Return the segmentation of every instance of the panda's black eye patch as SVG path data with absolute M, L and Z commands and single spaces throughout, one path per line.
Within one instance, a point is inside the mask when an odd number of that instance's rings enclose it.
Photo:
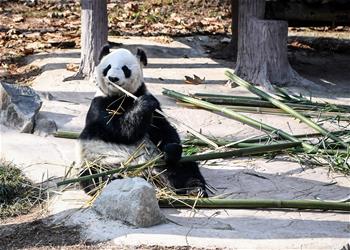
M 111 65 L 109 65 L 103 70 L 102 74 L 103 72 L 103 76 L 106 76 L 108 72 L 111 68 Z
M 131 75 L 131 71 L 125 64 L 122 68 L 123 71 L 126 78 L 129 78 Z

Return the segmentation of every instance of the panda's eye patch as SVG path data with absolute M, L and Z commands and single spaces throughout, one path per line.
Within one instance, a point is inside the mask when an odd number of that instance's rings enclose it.
M 102 74 L 103 72 L 103 76 L 106 76 L 108 72 L 111 68 L 111 65 L 109 65 L 103 70 Z
M 122 68 L 123 71 L 126 78 L 129 78 L 131 75 L 131 71 L 125 64 Z

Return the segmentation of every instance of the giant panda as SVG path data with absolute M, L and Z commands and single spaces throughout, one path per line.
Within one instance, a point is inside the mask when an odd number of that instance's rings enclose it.
M 120 166 L 126 162 L 132 165 L 143 163 L 156 157 L 162 153 L 165 166 L 153 168 L 151 174 L 155 174 L 160 178 L 160 182 L 173 189 L 177 194 L 198 195 L 207 198 L 206 183 L 196 162 L 179 162 L 182 152 L 179 135 L 176 130 L 165 117 L 155 112 L 156 109 L 161 110 L 158 100 L 147 90 L 143 76 L 143 66 L 147 65 L 147 55 L 141 48 L 134 54 L 126 49 L 120 48 L 110 52 L 109 46 L 104 46 L 101 51 L 99 64 L 95 69 L 95 74 L 98 90 L 92 101 L 86 117 L 85 126 L 78 139 L 80 176 L 88 175 Z M 88 181 L 81 181 L 81 185 L 87 193 L 91 194 L 95 193 L 97 184 L 101 179 L 96 178 Z M 118 85 L 137 97 L 136 101 L 126 95 L 113 85 Z

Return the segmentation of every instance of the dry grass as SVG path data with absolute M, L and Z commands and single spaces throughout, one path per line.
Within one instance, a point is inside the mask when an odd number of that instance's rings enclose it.
M 32 208 L 42 203 L 45 199 L 45 194 L 41 186 L 35 185 L 29 180 L 24 176 L 20 169 L 16 168 L 12 163 L 7 162 L 3 160 L 0 160 L 0 219 L 25 214 L 31 211 Z

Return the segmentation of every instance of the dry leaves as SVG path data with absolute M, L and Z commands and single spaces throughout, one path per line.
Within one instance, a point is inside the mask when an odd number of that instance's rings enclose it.
M 2 69 L 0 79 L 23 79 L 28 70 L 22 58 L 32 54 L 57 48 L 80 48 L 80 1 L 72 0 L 42 0 L 36 5 L 26 5 L 19 1 L 4 1 L 0 7 L 0 65 Z M 109 32 L 115 35 L 169 36 L 176 35 L 213 34 L 229 32 L 231 20 L 229 14 L 230 1 L 208 0 L 210 1 L 198 0 L 183 1 L 178 0 L 164 1 L 159 0 L 133 1 L 120 0 L 108 5 Z M 204 82 L 200 79 L 193 78 L 186 81 L 191 84 L 199 84 Z M 67 70 L 76 71 L 76 66 L 67 66 Z M 169 43 L 172 39 L 160 38 L 165 43 Z M 36 70 L 29 69 L 29 72 L 39 72 Z
M 201 78 L 194 74 L 193 77 L 194 78 L 187 76 L 185 76 L 185 83 L 188 84 L 195 84 L 193 85 L 204 84 L 205 82 L 205 78 L 201 79 Z
M 79 68 L 79 66 L 80 65 L 71 63 L 66 65 L 66 69 L 69 71 L 78 72 Z

